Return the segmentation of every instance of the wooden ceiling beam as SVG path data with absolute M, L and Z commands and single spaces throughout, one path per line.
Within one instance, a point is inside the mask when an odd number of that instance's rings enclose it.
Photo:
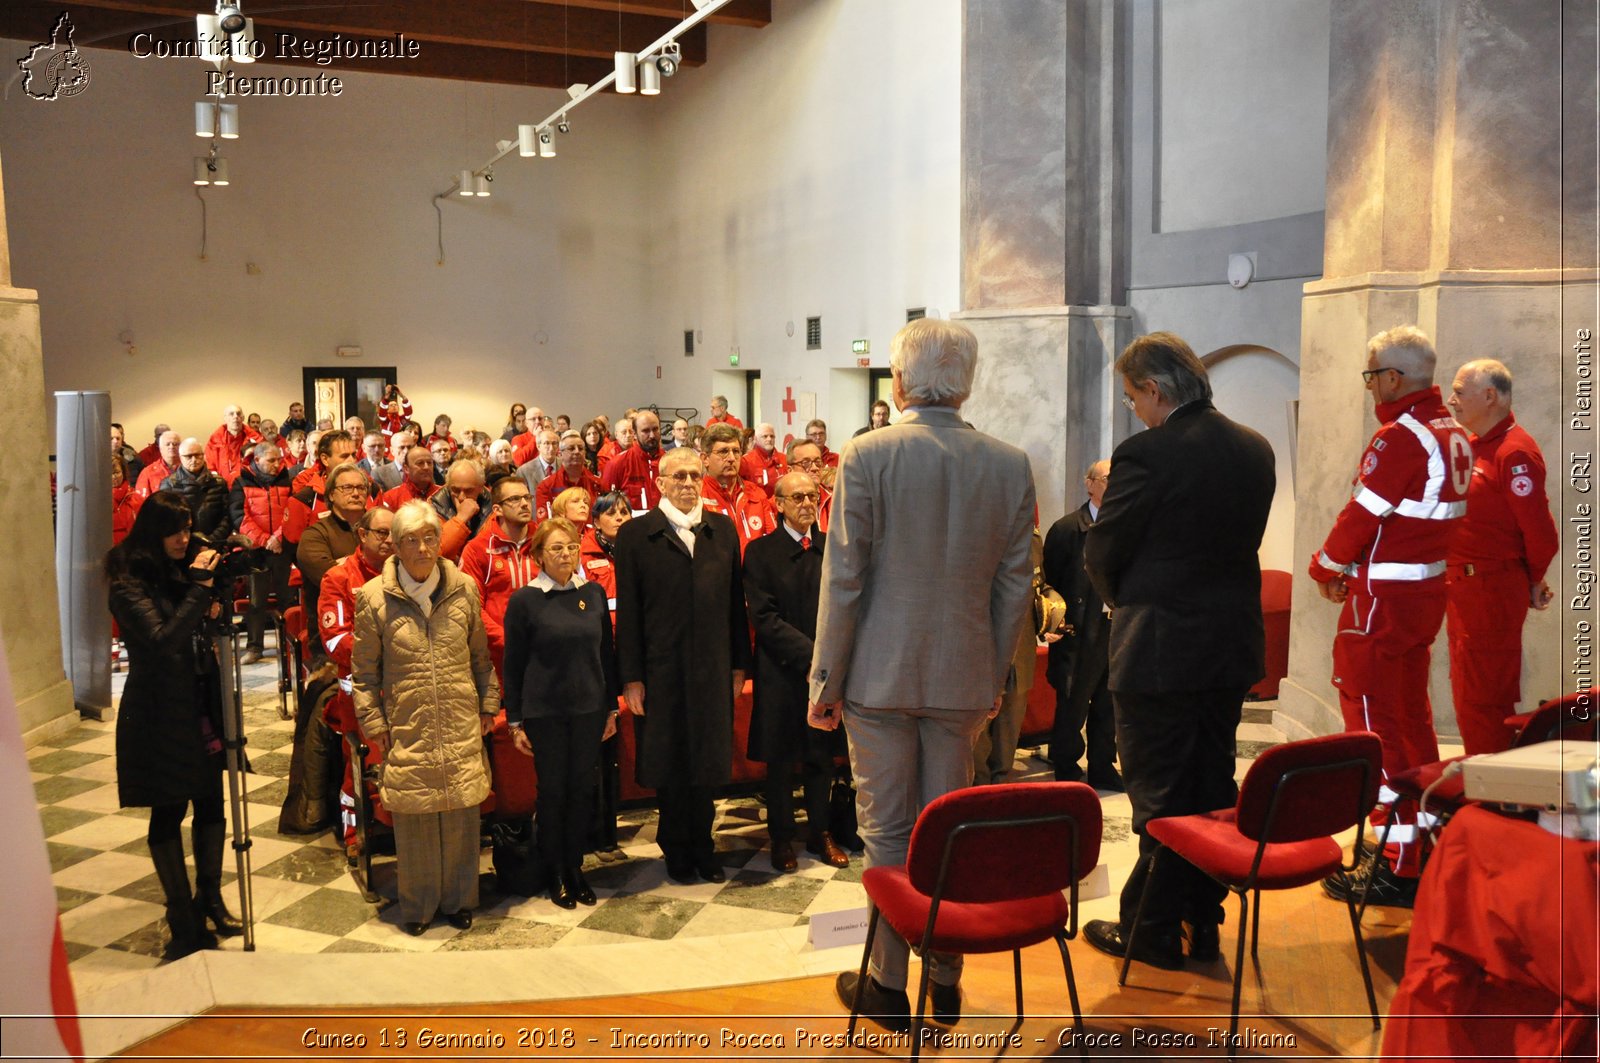
M 690 0 L 523 0 L 523 2 L 559 7 L 582 8 L 608 12 L 614 16 L 619 9 L 625 13 L 668 17 L 680 21 L 696 10 Z M 771 23 L 771 0 L 735 0 L 708 18 L 709 22 L 753 28 L 763 28 Z
M 447 44 L 517 51 L 522 50 L 609 59 L 616 50 L 640 49 L 669 32 L 679 21 L 671 18 L 624 13 L 619 20 L 614 9 L 609 13 L 587 8 L 570 10 L 522 0 L 387 0 L 383 3 L 336 5 L 324 0 L 274 0 L 269 4 L 245 4 L 245 12 L 256 20 L 257 38 L 275 57 L 277 41 L 263 31 L 266 24 L 303 40 L 325 39 L 335 33 L 350 37 L 383 37 L 401 33 L 427 45 Z M 153 32 L 162 39 L 192 40 L 195 5 L 147 0 L 75 0 L 72 16 L 90 9 L 147 16 L 153 21 L 170 20 Z M 706 32 L 702 24 L 679 37 L 685 65 L 700 66 L 706 59 Z

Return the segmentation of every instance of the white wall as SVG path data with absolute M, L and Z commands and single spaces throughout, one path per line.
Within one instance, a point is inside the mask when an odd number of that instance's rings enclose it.
M 730 347 L 740 348 L 740 369 L 760 369 L 765 408 L 751 416 L 776 423 L 780 436 L 804 434 L 799 412 L 790 424 L 778 404 L 788 389 L 817 395 L 817 415 L 830 422 L 830 445 L 838 446 L 866 421 L 869 399 L 858 387 L 847 400 L 830 389 L 830 370 L 856 367 L 851 340 L 869 339 L 873 366 L 887 367 L 889 341 L 913 306 L 927 306 L 946 315 L 957 306 L 959 288 L 961 4 L 952 0 L 774 0 L 772 26 L 756 34 L 715 26 L 710 35 L 711 79 L 663 86 L 673 103 L 655 129 L 660 159 L 647 211 L 650 237 L 649 326 L 641 349 L 665 366 L 662 392 L 681 404 L 706 406 L 713 371 L 726 368 Z M 823 350 L 805 350 L 805 318 L 823 318 Z M 682 331 L 700 329 L 705 337 L 693 360 L 682 356 Z
M 769 420 L 787 388 L 816 392 L 819 415 L 829 417 L 829 369 L 856 365 L 849 340 L 870 336 L 875 364 L 886 365 L 888 342 L 910 306 L 955 307 L 958 280 L 960 4 L 954 0 L 776 0 L 769 28 L 712 27 L 708 65 L 680 70 L 657 98 L 603 96 L 581 107 L 554 160 L 505 159 L 488 200 L 444 201 L 446 263 L 436 266 L 434 195 L 464 166 L 479 166 L 520 121 L 541 119 L 559 104 L 560 92 L 342 72 L 347 88 L 339 99 L 241 99 L 242 138 L 223 144 L 234 184 L 209 192 L 209 258 L 200 261 L 200 208 L 188 175 L 206 142 L 192 136 L 192 104 L 202 96 L 204 63 L 91 51 L 92 85 L 78 97 L 44 104 L 15 91 L 0 108 L 0 133 L 16 284 L 40 289 L 47 389 L 111 388 L 115 415 L 141 445 L 158 418 L 194 435 L 212 431 L 228 401 L 277 417 L 301 391 L 300 366 L 333 364 L 336 345 L 361 345 L 366 365 L 395 365 L 425 424 L 438 411 L 494 431 L 517 398 L 582 417 L 646 402 L 704 407 L 731 346 L 742 347 L 741 369 L 761 369 Z M 804 351 L 804 318 L 823 315 L 825 350 Z M 839 442 L 866 419 L 853 403 L 833 429 Z M 683 329 L 703 331 L 696 358 L 682 356 Z M 117 337 L 131 329 L 138 353 L 130 357 Z M 256 63 L 252 76 L 289 71 Z
M 1211 228 L 1323 210 L 1327 125 L 1315 118 L 1326 113 L 1328 93 L 1329 0 L 1160 0 L 1160 230 L 1169 232 Z

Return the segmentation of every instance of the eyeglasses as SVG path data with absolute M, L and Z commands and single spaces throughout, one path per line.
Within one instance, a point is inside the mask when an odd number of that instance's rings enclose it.
M 543 548 L 543 552 L 550 555 L 561 556 L 573 555 L 579 553 L 580 549 L 579 545 L 570 543 L 563 545 L 547 545 Z
M 439 547 L 440 542 L 440 535 L 431 531 L 420 536 L 408 535 L 400 540 L 400 545 L 409 549 L 415 549 L 422 545 L 431 549 Z
M 387 529 L 381 529 L 369 528 L 363 530 L 362 534 L 368 535 L 377 541 L 387 541 L 390 537 L 390 531 Z
M 1374 380 L 1377 375 L 1386 372 L 1393 372 L 1398 376 L 1402 376 L 1406 375 L 1404 371 L 1391 367 L 1380 367 L 1361 371 L 1361 375 L 1364 383 L 1369 384 Z
M 1135 408 L 1134 400 L 1125 394 L 1120 399 L 1121 405 L 1126 409 L 1132 412 Z
M 681 471 L 668 474 L 662 474 L 664 478 L 680 483 L 698 482 L 703 479 L 703 473 L 696 471 Z
M 506 496 L 501 498 L 498 504 L 505 505 L 516 503 L 531 503 L 532 497 L 530 494 L 524 493 L 514 496 Z
M 820 493 L 816 492 L 793 492 L 787 495 L 778 495 L 779 499 L 803 504 L 810 503 L 815 503 L 820 501 Z
M 328 493 L 367 493 L 367 486 L 362 483 L 347 483 L 349 484 L 340 485 L 329 488 Z
M 808 471 L 818 469 L 822 467 L 824 462 L 819 458 L 812 458 L 814 459 L 797 460 L 791 463 L 794 466 Z

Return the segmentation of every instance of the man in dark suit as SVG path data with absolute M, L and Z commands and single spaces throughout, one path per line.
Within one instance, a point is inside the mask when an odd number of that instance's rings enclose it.
M 1082 781 L 1086 776 L 1077 763 L 1087 749 L 1088 783 L 1099 790 L 1123 791 L 1124 785 L 1114 763 L 1116 756 L 1115 717 L 1108 687 L 1110 618 L 1082 563 L 1085 538 L 1098 517 L 1108 479 L 1110 461 L 1099 460 L 1085 474 L 1086 503 L 1060 519 L 1050 529 L 1044 543 L 1043 574 L 1045 582 L 1064 596 L 1067 606 L 1067 632 L 1049 647 L 1047 677 L 1056 691 L 1056 711 L 1050 741 L 1050 755 L 1058 781 Z
M 972 385 L 978 353 L 976 337 L 964 325 L 925 318 L 905 325 L 892 341 L 890 363 L 899 422 L 848 441 L 840 460 L 811 671 L 811 725 L 830 730 L 846 722 L 867 867 L 903 864 L 917 815 L 927 803 L 972 781 L 972 740 L 999 707 L 1032 592 L 1031 551 L 1035 498 L 1029 460 L 1023 451 L 976 431 L 959 416 Z M 847 971 L 835 981 L 836 994 L 847 1007 L 859 997 L 861 1012 L 890 1029 L 909 1030 L 908 942 L 890 927 L 879 927 L 866 983 Z M 959 1019 L 961 956 L 928 955 L 935 1020 L 948 1023 Z
M 1085 561 L 1094 586 L 1112 610 L 1110 680 L 1123 773 L 1140 842 L 1140 858 L 1122 891 L 1119 921 L 1095 920 L 1085 925 L 1085 936 L 1095 948 L 1123 956 L 1146 880 L 1151 879 L 1134 958 L 1171 970 L 1183 967 L 1182 928 L 1187 925 L 1191 960 L 1215 960 L 1225 889 L 1169 851 L 1152 867 L 1156 845 L 1144 830 L 1149 820 L 1231 807 L 1235 802 L 1235 736 L 1245 692 L 1265 673 L 1258 552 L 1275 487 L 1274 456 L 1265 439 L 1215 410 L 1205 368 L 1182 338 L 1158 331 L 1135 339 L 1116 361 L 1127 405 L 1150 430 L 1128 438 L 1113 453 L 1110 477 L 1100 514 L 1086 538 Z
M 701 455 L 685 447 L 663 456 L 655 485 L 662 497 L 657 507 L 620 527 L 613 555 L 617 574 L 616 647 L 623 694 L 635 721 L 637 781 L 657 791 L 660 812 L 657 838 L 671 878 L 679 882 L 726 880 L 713 842 L 714 789 L 730 781 L 734 702 L 749 666 L 750 652 L 737 530 L 727 517 L 701 509 Z
M 830 788 L 835 757 L 846 753 L 843 729 L 824 731 L 806 726 L 808 674 L 813 650 L 826 535 L 815 525 L 820 488 L 807 472 L 792 471 L 777 479 L 774 499 L 781 516 L 779 528 L 749 543 L 744 557 L 744 587 L 755 637 L 754 701 L 749 733 L 748 758 L 767 764 L 766 795 L 772 866 L 782 872 L 797 870 L 792 844 L 795 834 L 793 778 L 796 766 L 800 768 L 810 836 L 806 849 L 829 866 L 845 867 L 849 859 L 830 827 Z

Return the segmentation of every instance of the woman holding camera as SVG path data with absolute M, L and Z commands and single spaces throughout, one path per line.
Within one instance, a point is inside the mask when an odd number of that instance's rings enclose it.
M 163 953 L 168 960 L 218 945 L 206 922 L 225 937 L 242 933 L 242 924 L 228 912 L 221 895 L 221 870 L 225 833 L 222 782 L 222 698 L 218 664 L 203 622 L 219 613 L 211 589 L 220 556 L 206 548 L 189 558 L 191 514 L 181 496 L 161 489 L 144 501 L 126 538 L 109 552 L 105 563 L 110 583 L 110 607 L 129 653 L 129 670 L 116 721 L 116 769 L 120 806 L 151 808 L 147 844 L 165 897 L 170 939 Z M 191 893 L 180 827 L 191 804 L 196 880 Z
M 478 899 L 479 808 L 490 789 L 488 758 L 481 738 L 492 729 L 500 701 L 476 584 L 440 555 L 443 523 L 430 503 L 415 498 L 398 508 L 389 532 L 395 551 L 380 575 L 364 584 L 358 597 L 352 656 L 353 700 L 361 729 L 381 763 L 379 794 L 394 820 L 400 919 L 407 933 L 420 937 L 440 911 L 459 930 L 470 929 Z
M 541 575 L 511 596 L 506 613 L 505 673 L 507 720 L 516 749 L 533 757 L 538 777 L 537 811 L 539 848 L 550 877 L 550 899 L 561 908 L 595 904 L 597 899 L 581 870 L 595 811 L 595 781 L 602 741 L 615 734 L 619 702 L 606 591 L 576 574 L 581 546 L 578 528 L 558 515 L 543 521 L 534 533 L 532 547 Z

